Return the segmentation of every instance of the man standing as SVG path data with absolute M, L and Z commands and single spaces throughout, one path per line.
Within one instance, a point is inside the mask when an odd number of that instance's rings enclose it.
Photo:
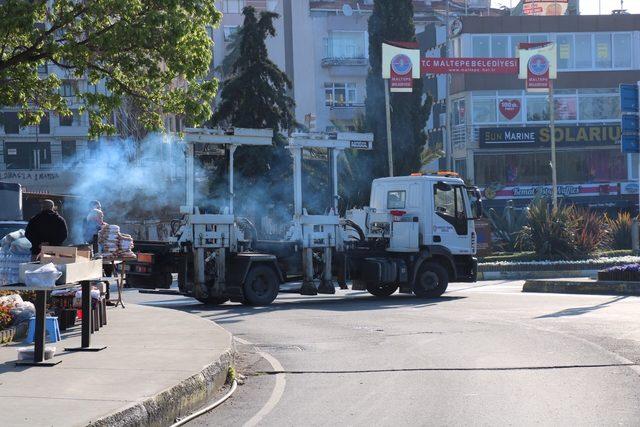
M 103 225 L 104 215 L 99 201 L 95 200 L 90 202 L 88 215 L 83 220 L 83 238 L 85 242 L 94 245 L 94 252 L 97 252 L 97 236 Z
M 41 252 L 41 247 L 46 245 L 55 246 L 61 246 L 66 239 L 68 234 L 66 222 L 55 210 L 55 203 L 51 200 L 47 199 L 42 201 L 42 211 L 29 220 L 28 224 L 25 231 L 25 237 L 31 242 L 32 246 L 31 251 L 34 258 Z

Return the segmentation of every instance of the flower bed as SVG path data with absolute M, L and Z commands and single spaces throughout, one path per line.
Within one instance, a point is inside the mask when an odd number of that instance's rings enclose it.
M 622 266 L 635 263 L 640 263 L 640 257 L 636 256 L 624 256 L 620 257 L 603 257 L 584 260 L 564 261 L 566 260 L 554 261 L 535 261 L 513 262 L 506 261 L 483 263 L 479 263 L 478 268 L 478 272 L 499 271 L 556 271 L 560 270 L 564 271 L 575 270 L 600 270 L 604 268 L 616 266 Z
M 603 281 L 629 281 L 640 282 L 640 264 L 634 263 L 620 266 L 614 266 L 598 272 L 598 280 Z

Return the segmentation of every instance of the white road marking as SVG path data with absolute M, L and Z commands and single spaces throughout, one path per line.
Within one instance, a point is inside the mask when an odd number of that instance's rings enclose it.
M 276 383 L 269 399 L 261 409 L 249 420 L 243 425 L 246 427 L 252 427 L 258 425 L 277 405 L 281 399 L 285 389 L 286 384 L 285 373 L 280 373 L 275 375 L 275 379 Z M 284 371 L 284 368 L 278 360 L 268 353 L 260 351 L 256 348 L 256 350 L 260 356 L 267 360 L 275 371 Z M 235 337 L 233 338 L 244 345 L 254 345 L 251 343 L 241 338 Z

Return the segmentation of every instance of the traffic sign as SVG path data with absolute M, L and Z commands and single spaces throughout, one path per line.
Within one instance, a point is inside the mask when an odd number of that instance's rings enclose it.
M 620 84 L 620 88 L 621 110 L 622 113 L 638 113 L 639 109 L 639 90 L 638 85 L 634 84 Z
M 637 84 L 620 84 L 621 127 L 622 133 L 621 143 L 622 153 L 640 153 L 640 92 L 640 82 Z
M 636 114 L 622 114 L 621 126 L 622 134 L 630 136 L 636 136 L 640 135 L 640 125 L 639 116 Z
M 626 135 L 622 135 L 621 139 L 622 153 L 640 153 L 639 141 L 637 136 Z

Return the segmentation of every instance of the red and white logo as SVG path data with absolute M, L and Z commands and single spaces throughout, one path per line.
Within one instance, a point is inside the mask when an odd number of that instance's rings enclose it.
M 521 104 L 520 100 L 515 99 L 509 100 L 506 99 L 499 102 L 499 109 L 502 115 L 509 120 L 514 119 L 519 113 L 521 109 Z

